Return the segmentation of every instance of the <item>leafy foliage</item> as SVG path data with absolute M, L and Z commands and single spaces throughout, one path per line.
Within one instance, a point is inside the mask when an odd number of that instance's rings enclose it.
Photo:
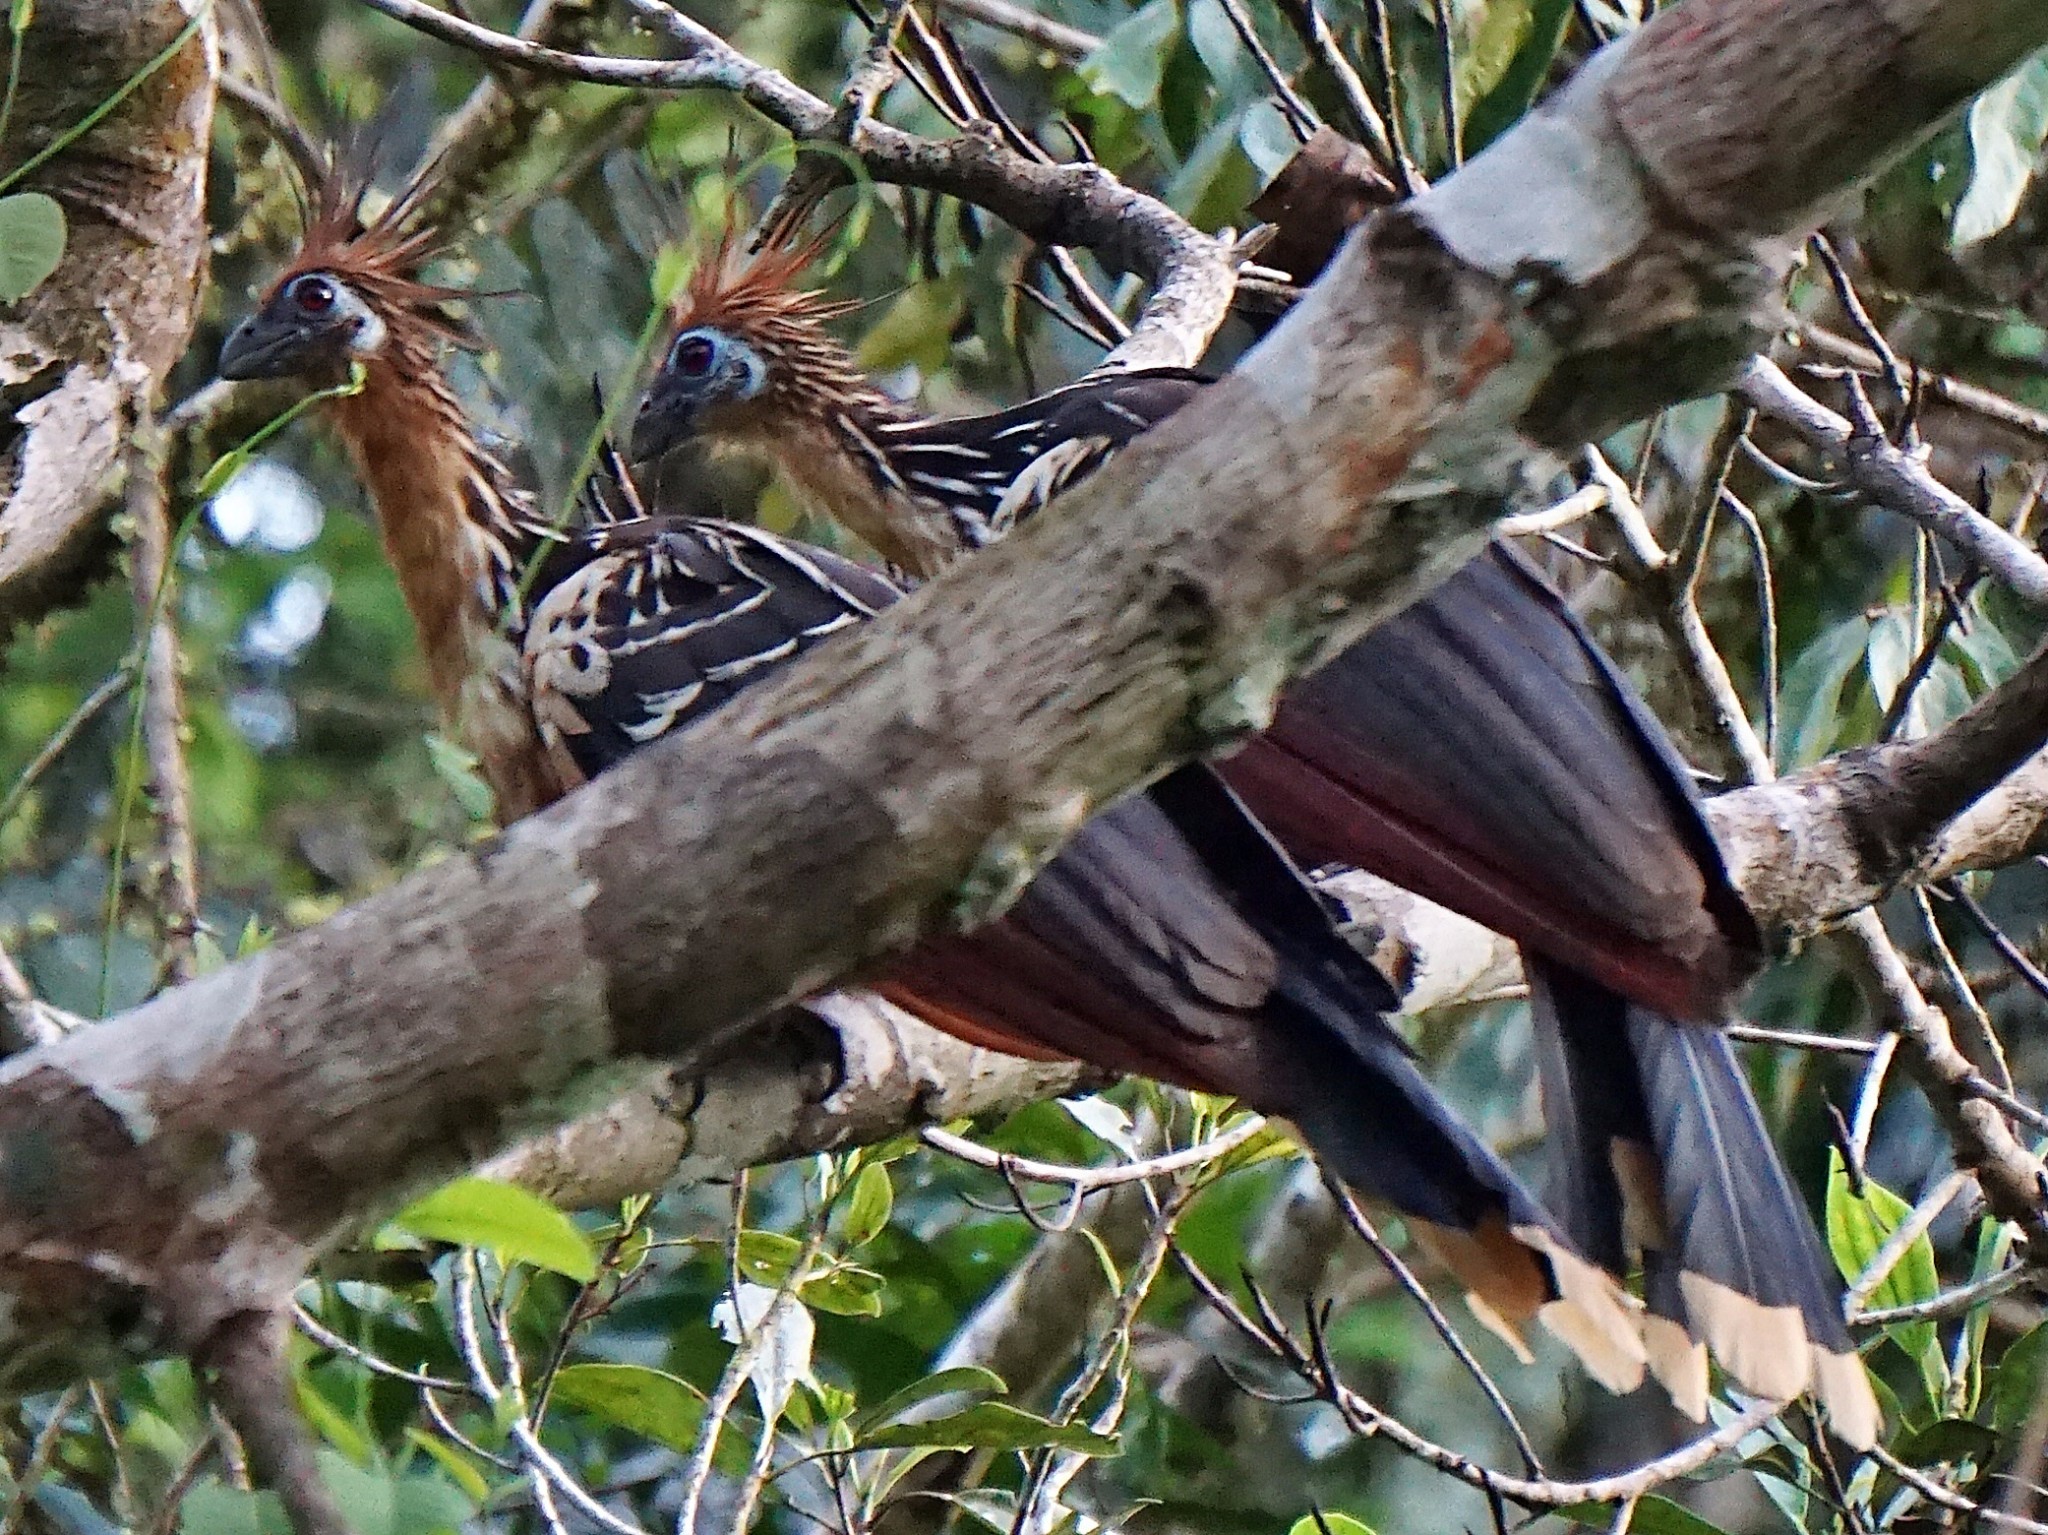
M 339 1255 L 306 1285 L 295 1382 L 331 1487 L 363 1535 L 545 1528 L 522 1431 L 615 1518 L 663 1529 L 694 1485 L 720 1529 L 758 1499 L 758 1529 L 971 1527 L 1285 1529 L 1294 1535 L 1489 1527 L 1487 1499 L 1346 1425 L 1210 1315 L 1178 1259 L 1226 1285 L 1250 1263 L 1294 1326 L 1316 1296 L 1339 1302 L 1319 1330 L 1332 1362 L 1375 1404 L 1490 1465 L 1513 1464 L 1498 1418 L 1417 1313 L 1338 1227 L 1272 1127 L 1211 1162 L 1135 1187 L 1066 1196 L 895 1142 L 754 1173 L 734 1190 L 682 1186 L 608 1210 L 564 1212 L 507 1185 L 465 1179 L 394 1215 L 382 1242 Z M 490 802 L 471 760 L 436 730 L 410 628 L 345 465 L 297 418 L 184 450 L 174 607 L 188 678 L 187 746 L 204 860 L 202 965 L 308 924 L 484 833 Z M 483 234 L 450 277 L 505 294 L 473 305 L 486 349 L 454 366 L 479 415 L 520 448 L 549 504 L 565 505 L 594 426 L 590 377 L 622 400 L 679 261 L 640 155 L 704 224 L 769 183 L 789 148 L 713 92 L 644 102 L 581 87 L 551 94 L 544 121 L 493 178 Z M 1767 468 L 1791 448 L 1763 431 L 1730 485 L 1755 511 L 1771 552 L 1772 624 L 1762 623 L 1751 551 L 1722 528 L 1700 572 L 1704 614 L 1783 769 L 1944 721 L 2011 672 L 2037 626 L 1891 516 Z M 0 940 L 45 1001 L 88 1016 L 134 1004 L 166 979 L 165 907 L 128 713 L 141 618 L 113 584 L 11 642 L 0 690 Z M 1019 38 L 962 25 L 1009 112 L 1212 227 L 1232 222 L 1296 143 L 1261 65 L 1220 0 L 1047 0 L 1043 12 L 1098 39 L 1072 69 Z M 1929 363 L 2048 409 L 2048 321 L 1978 259 L 2035 223 L 2047 77 L 2038 60 L 1877 189 L 1854 228 L 1882 314 Z M 862 299 L 863 361 L 946 408 L 1014 398 L 1086 368 L 1091 349 L 1016 291 L 1055 292 L 1029 243 L 982 216 L 920 196 L 872 191 L 829 266 L 834 289 Z M 10 1494 L 41 1529 L 170 1528 L 227 1535 L 285 1528 L 274 1497 L 236 1485 L 189 1367 L 166 1361 L 81 1394 L 35 1398 L 3 1421 Z M 2029 1304 L 1983 1302 L 1871 1330 L 1870 1362 L 1896 1406 L 1893 1454 L 1961 1490 L 1979 1491 L 2043 1425 L 2048 1333 Z M 1854 1187 L 1819 1106 L 1854 1098 L 1862 1060 L 1766 1047 L 1751 1062 L 1845 1276 L 1858 1277 L 1949 1165 L 1925 1102 L 1893 1082 Z M 1634 1502 L 1626 1526 L 1642 1535 L 1928 1528 L 1927 1499 L 1890 1470 L 1834 1467 L 1783 1426 L 1753 1433 L 1707 1475 Z M 332 0 L 269 8 L 290 105 L 388 100 L 391 144 L 414 148 L 479 78 L 474 63 Z M 1642 20 L 1634 1 L 1462 0 L 1444 7 L 1463 149 L 1480 150 L 1602 39 Z M 1212 1141 L 1237 1124 L 1230 1106 L 1132 1084 L 972 1130 L 995 1149 L 1087 1169 Z M 1641 1403 L 1606 1400 L 1545 1351 L 1526 1369 L 1484 1332 L 1469 1340 L 1555 1468 L 1655 1455 L 1682 1427 Z M 222 113 L 221 247 L 206 329 L 182 378 L 191 390 L 289 232 L 282 159 L 245 119 Z M 1531 1054 L 1524 1009 L 1509 1000 L 1423 1023 L 1418 1047 L 1473 1120 L 1505 1144 L 1526 1141 Z M 1887 914 L 1928 971 L 1971 980 L 2030 1098 L 2048 1074 L 2036 997 L 1954 906 L 1902 907 Z M 829 93 L 868 37 L 832 7 L 718 3 L 696 11 L 752 54 Z M 2005 1270 L 2011 1235 L 1960 1202 L 1913 1240 L 1867 1298 L 1873 1309 L 1921 1304 Z M 1661 637 L 1645 641 L 1639 608 L 1567 551 L 1544 555 L 1703 761 L 1712 735 Z M 1689 406 L 1605 444 L 1674 542 L 1719 413 Z M 1388 7 L 1399 138 L 1431 174 L 1450 159 L 1434 7 Z M 1951 413 L 1926 422 L 1943 472 L 2010 517 L 2041 447 L 1969 428 Z M 1759 987 L 1754 1020 L 1779 1029 L 1862 1036 L 1868 1020 L 1822 957 L 1803 954 Z M 0 302 L 25 297 L 63 260 L 63 216 L 46 197 L 0 195 Z M 829 537 L 748 472 L 713 464 L 686 490 L 696 508 Z M 1313 111 L 1341 125 L 1341 100 L 1274 6 L 1250 5 L 1249 25 Z M 2048 889 L 2024 868 L 1968 892 L 2036 950 Z M 1379 90 L 1364 13 L 1328 6 L 1342 47 Z M 1804 273 L 1788 297 L 1801 318 L 1842 326 L 1824 280 Z M 931 133 L 944 125 L 900 83 L 881 115 Z M 1619 1527 L 1605 1503 L 1558 1510 L 1585 1528 Z M 510 0 L 468 7 L 509 29 Z M 1080 267 L 1107 294 L 1128 297 L 1084 255 Z M 1007 1329 L 1003 1369 L 977 1348 Z

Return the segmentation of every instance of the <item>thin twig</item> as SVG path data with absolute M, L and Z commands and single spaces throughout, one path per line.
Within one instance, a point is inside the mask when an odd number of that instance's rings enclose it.
M 1946 375 L 1928 372 L 1913 364 L 1913 374 L 1924 392 L 1953 406 L 2020 433 L 2039 443 L 2048 443 L 2048 412 L 2032 409 L 1984 387 Z M 1873 351 L 1848 338 L 1811 325 L 1800 332 L 1801 343 L 1835 360 L 1864 371 L 1881 371 L 1884 360 Z
M 1463 164 L 1463 129 L 1458 105 L 1454 32 L 1448 0 L 1432 0 L 1432 15 L 1438 52 L 1440 104 L 1446 141 L 1447 165 L 1454 170 Z
M 1921 455 L 1895 446 L 1883 432 L 1857 374 L 1842 375 L 1852 416 L 1844 417 L 1800 390 L 1776 365 L 1760 357 L 1749 362 L 1739 381 L 1740 392 L 1764 413 L 1788 425 L 1817 450 L 1842 464 L 1846 480 L 1872 501 L 1927 528 L 1985 568 L 2027 603 L 2048 608 L 2048 561 L 1931 476 Z
M 69 1416 L 83 1398 L 85 1389 L 83 1383 L 73 1383 L 60 1395 L 45 1423 L 32 1440 L 28 1461 L 13 1477 L 14 1484 L 4 1513 L 0 1518 L 0 1535 L 18 1535 L 33 1500 L 33 1495 L 53 1457 Z
M 10 822 L 42 777 L 84 729 L 126 692 L 134 677 L 134 663 L 132 657 L 91 690 L 31 759 L 0 802 L 0 827 Z
M 1385 120 L 1356 70 L 1342 50 L 1314 0 L 1279 0 L 1279 8 L 1294 28 L 1305 49 L 1328 78 L 1344 110 L 1351 135 L 1369 148 L 1383 169 L 1396 175 L 1398 158 Z
M 1540 1478 L 1546 1475 L 1541 1459 L 1504 1394 L 1415 1275 L 1379 1233 L 1347 1188 L 1328 1178 L 1325 1183 L 1354 1233 L 1364 1240 L 1398 1284 L 1422 1310 L 1432 1328 L 1479 1387 L 1507 1429 L 1529 1476 Z
M 1015 35 L 1035 44 L 1067 63 L 1077 62 L 1101 47 L 1103 39 L 1095 34 L 1042 16 L 1009 0 L 937 0 L 938 8 L 953 15 Z
M 1762 1401 L 1748 1406 L 1723 1426 L 1665 1455 L 1610 1476 L 1581 1482 L 1523 1478 L 1492 1470 L 1458 1452 L 1429 1441 L 1340 1382 L 1331 1382 L 1340 1411 L 1359 1433 L 1386 1440 L 1405 1453 L 1475 1488 L 1532 1509 L 1552 1509 L 1587 1502 L 1611 1503 L 1636 1496 L 1696 1470 L 1729 1451 L 1779 1411 L 1779 1405 Z M 1316 1365 L 1308 1353 L 1283 1331 L 1270 1331 L 1252 1318 L 1177 1246 L 1174 1259 L 1207 1302 L 1253 1343 L 1278 1354 L 1289 1367 L 1309 1380 Z
M 1938 1506 L 1991 1525 L 2024 1532 L 2028 1535 L 2048 1535 L 2048 1525 L 2034 1520 L 2004 1513 L 1953 1491 L 1917 1469 L 1903 1462 L 1880 1445 L 1868 1452 L 1885 1468 Z
M 1925 1300 L 1895 1307 L 1863 1309 L 1846 1318 L 1851 1324 L 1861 1326 L 1886 1326 L 1906 1322 L 1941 1319 L 1973 1310 L 1982 1303 L 2025 1285 L 2032 1278 L 2028 1264 L 2014 1264 L 1977 1281 L 1941 1292 Z
M 1105 1167 L 1080 1167 L 1049 1163 L 988 1150 L 967 1139 L 935 1127 L 926 1127 L 919 1133 L 927 1144 L 969 1164 L 1021 1180 L 1063 1185 L 1085 1193 L 1175 1174 L 1215 1163 L 1266 1129 L 1266 1122 L 1257 1116 L 1248 1116 L 1244 1121 L 1212 1139 L 1190 1147 L 1133 1162 Z

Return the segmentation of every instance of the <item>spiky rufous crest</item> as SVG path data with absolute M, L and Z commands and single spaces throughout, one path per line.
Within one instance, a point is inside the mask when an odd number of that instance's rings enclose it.
M 297 253 L 269 288 L 266 298 L 308 272 L 327 273 L 357 289 L 391 329 L 393 342 L 413 351 L 442 341 L 469 350 L 481 344 L 470 324 L 448 308 L 449 304 L 492 295 L 422 282 L 419 275 L 430 262 L 448 252 L 454 241 L 421 218 L 426 202 L 439 185 L 442 161 L 429 161 L 373 216 L 365 211 L 373 191 L 377 160 L 376 130 L 371 127 L 329 147 L 324 174 L 303 192 L 304 227 Z
M 822 420 L 851 409 L 878 411 L 891 419 L 898 413 L 895 402 L 875 388 L 860 370 L 849 348 L 826 328 L 833 321 L 860 310 L 864 301 L 834 299 L 798 284 L 810 267 L 832 244 L 844 217 L 834 219 L 808 238 L 801 231 L 817 203 L 813 199 L 787 205 L 769 219 L 749 248 L 733 205 L 715 240 L 709 242 L 671 307 L 670 337 L 699 326 L 718 329 L 752 346 L 767 368 L 764 413 Z

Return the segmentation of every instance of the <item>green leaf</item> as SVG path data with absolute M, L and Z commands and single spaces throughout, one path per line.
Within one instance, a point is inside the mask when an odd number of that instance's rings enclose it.
M 303 1377 L 295 1378 L 295 1396 L 300 1410 L 327 1443 L 348 1459 L 359 1465 L 372 1464 L 376 1457 L 375 1448 L 363 1430 L 323 1396 L 321 1392 Z
M 1851 1194 L 1846 1168 L 1838 1150 L 1830 1154 L 1825 1222 L 1830 1250 L 1843 1277 L 1852 1283 L 1859 1279 L 1912 1208 L 1910 1204 L 1866 1175 L 1863 1199 Z M 1932 1242 L 1924 1231 L 1913 1240 L 1886 1278 L 1872 1291 L 1866 1304 L 1875 1310 L 1913 1304 L 1934 1298 L 1940 1288 Z M 1892 1337 L 1921 1364 L 1931 1392 L 1938 1395 L 1947 1368 L 1941 1357 L 1937 1332 L 1932 1322 L 1912 1322 L 1889 1328 Z
M 984 1395 L 1004 1393 L 1008 1388 L 1000 1376 L 982 1366 L 959 1366 L 936 1372 L 897 1391 L 875 1406 L 863 1412 L 854 1420 L 853 1429 L 857 1437 L 890 1422 L 927 1402 L 954 1393 Z
M 597 1275 L 597 1263 L 588 1239 L 565 1214 L 534 1194 L 512 1185 L 475 1177 L 461 1179 L 421 1199 L 394 1217 L 393 1226 L 428 1240 L 487 1248 L 505 1262 L 521 1262 L 587 1282 Z
M 705 1408 L 701 1393 L 681 1378 L 652 1368 L 626 1364 L 589 1363 L 566 1366 L 555 1375 L 552 1398 L 683 1454 L 695 1448 Z
M 323 1449 L 316 1452 L 323 1479 L 352 1535 L 396 1535 L 396 1492 L 393 1476 L 380 1469 L 365 1469 L 354 1464 L 336 1451 Z
M 17 37 L 25 33 L 32 24 L 35 10 L 35 0 L 12 0 L 9 15 L 9 31 Z
M 435 773 L 451 791 L 462 810 L 472 821 L 489 821 L 496 805 L 492 791 L 479 772 L 479 758 L 464 747 L 444 736 L 430 732 L 424 737 L 431 765 Z
M 1242 43 L 1220 0 L 1190 0 L 1187 9 L 1187 27 L 1190 44 L 1210 78 L 1220 86 L 1227 86 L 1235 79 L 1245 55 Z
M 1119 1441 L 1079 1425 L 1060 1425 L 1002 1402 L 982 1402 L 953 1415 L 922 1422 L 886 1426 L 864 1439 L 862 1449 L 926 1446 L 959 1450 L 977 1449 L 1016 1451 L 1050 1446 L 1097 1456 L 1119 1454 Z
M 1304 1515 L 1289 1528 L 1288 1535 L 1375 1535 L 1373 1529 L 1362 1521 L 1347 1514 L 1324 1512 L 1319 1515 Z
M 1109 32 L 1101 46 L 1078 64 L 1075 71 L 1098 95 L 1114 95 L 1138 111 L 1152 106 L 1157 100 L 1168 51 L 1179 32 L 1174 0 L 1152 0 Z
M 490 1497 L 490 1487 L 483 1474 L 463 1451 L 435 1436 L 415 1427 L 407 1427 L 406 1438 L 435 1461 L 473 1503 L 481 1504 Z
M 2009 1434 L 2019 1429 L 2026 1421 L 2038 1397 L 2044 1362 L 2048 1357 L 2048 1322 L 2034 1327 L 2006 1349 L 1996 1371 L 1992 1392 L 1991 1421 L 1998 1434 Z
M 291 1528 L 278 1497 L 270 1492 L 246 1492 L 210 1479 L 191 1487 L 180 1508 L 180 1535 L 291 1535 Z
M 862 1166 L 840 1207 L 840 1238 L 847 1248 L 858 1248 L 873 1240 L 886 1228 L 893 1208 L 893 1189 L 887 1168 L 876 1163 Z
M 1512 53 L 1503 66 L 1466 80 L 1461 69 L 1461 85 L 1468 86 L 1474 99 L 1463 120 L 1464 149 L 1469 158 L 1524 116 L 1548 77 L 1572 16 L 1572 0 L 1534 0 L 1527 7 L 1513 35 Z
M 1973 162 L 1970 186 L 1957 206 L 1951 228 L 1951 242 L 1959 248 L 1982 241 L 2006 228 L 2015 216 L 2048 133 L 2048 59 L 2036 58 L 1979 96 L 1970 109 L 1966 126 Z
M 744 1276 L 755 1283 L 771 1289 L 780 1287 L 788 1278 L 802 1251 L 802 1244 L 789 1236 L 765 1230 L 754 1229 L 741 1232 L 736 1247 L 738 1267 Z
M 33 293 L 58 267 L 65 251 L 67 235 L 66 222 L 61 206 L 52 198 L 38 191 L 0 196 L 0 302 L 15 303 Z
M 481 1500 L 466 1496 L 462 1489 L 434 1475 L 419 1474 L 399 1477 L 393 1485 L 392 1514 L 392 1535 L 455 1535 L 471 1521 Z
M 1628 1526 L 1631 1535 L 1726 1535 L 1722 1529 L 1668 1499 L 1651 1494 L 1640 1498 L 1634 1508 Z M 1556 1510 L 1559 1515 L 1578 1524 L 1604 1530 L 1614 1528 L 1618 1509 L 1613 1504 L 1593 1502 L 1574 1505 Z
M 881 1296 L 887 1284 L 883 1275 L 855 1265 L 843 1264 L 820 1272 L 805 1282 L 800 1291 L 801 1298 L 809 1306 L 832 1314 L 850 1316 L 879 1316 L 883 1309 Z

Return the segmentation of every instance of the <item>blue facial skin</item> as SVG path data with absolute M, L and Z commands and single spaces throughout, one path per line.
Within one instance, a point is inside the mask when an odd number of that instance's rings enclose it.
M 331 274 L 314 271 L 300 274 L 281 284 L 260 309 L 243 320 L 226 339 L 217 368 L 221 377 L 229 380 L 345 376 L 350 361 L 377 351 L 386 336 L 384 324 L 354 290 Z
M 766 367 L 751 345 L 713 327 L 692 327 L 678 334 L 636 414 L 629 446 L 635 461 L 656 460 L 693 436 L 701 413 L 710 406 L 753 399 L 765 387 Z

